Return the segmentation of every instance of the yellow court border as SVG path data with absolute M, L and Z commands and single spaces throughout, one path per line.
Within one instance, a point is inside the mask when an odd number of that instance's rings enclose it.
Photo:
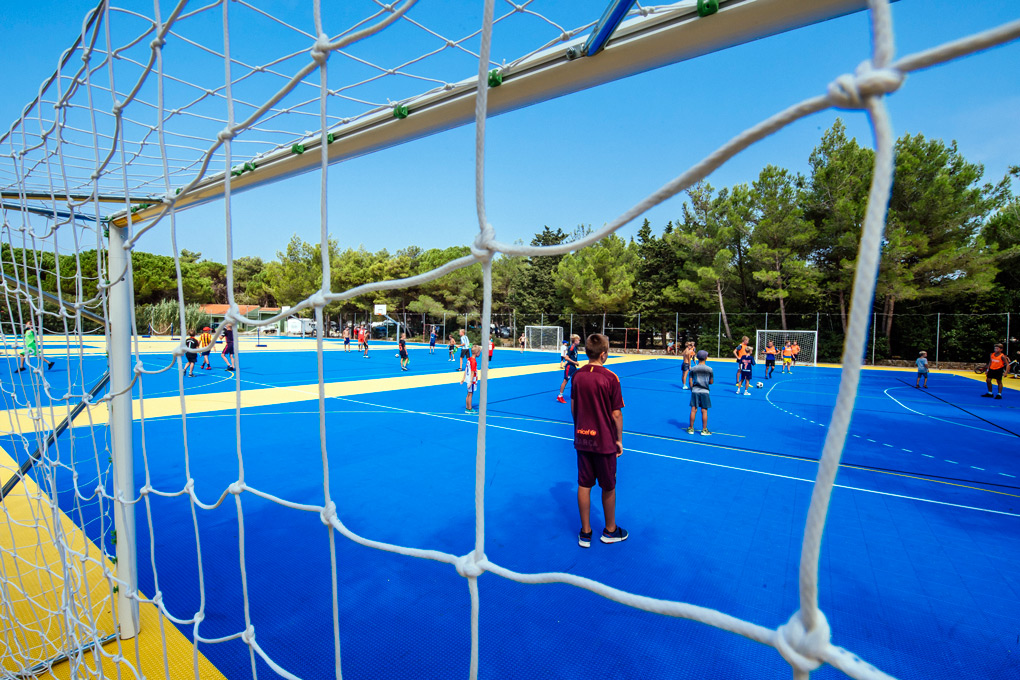
M 70 517 L 58 508 L 54 514 L 49 498 L 30 477 L 26 477 L 2 502 L 5 527 L 0 532 L 0 564 L 4 575 L 20 573 L 20 578 L 5 584 L 6 599 L 15 620 L 5 622 L 0 633 L 0 645 L 10 650 L 24 649 L 33 650 L 33 661 L 52 659 L 61 651 L 51 638 L 54 632 L 59 641 L 62 622 L 55 613 L 61 599 L 70 598 L 80 606 L 87 604 L 86 593 L 99 593 L 92 606 L 96 624 L 102 638 L 115 632 L 109 584 L 103 576 L 102 563 L 110 572 L 116 569 Z M 130 669 L 119 666 L 112 658 L 118 652 L 146 678 L 165 678 L 162 635 L 166 636 L 166 661 L 170 674 L 168 679 L 195 677 L 194 648 L 191 642 L 165 617 L 153 603 L 140 603 L 140 632 L 135 640 L 109 641 L 101 655 L 97 649 L 84 652 L 83 663 L 94 669 L 98 658 L 106 678 L 135 677 Z M 227 680 L 203 654 L 197 652 L 198 677 L 204 680 Z M 75 553 L 64 570 L 55 541 L 54 516 L 64 541 Z M 71 662 L 64 661 L 54 665 L 51 672 L 38 676 L 71 680 Z M 4 655 L 2 669 L 13 674 L 24 669 L 17 666 L 27 660 L 15 654 Z M 18 466 L 12 457 L 0 446 L 0 470 L 15 470 Z M 83 565 L 77 555 L 89 555 L 89 561 Z

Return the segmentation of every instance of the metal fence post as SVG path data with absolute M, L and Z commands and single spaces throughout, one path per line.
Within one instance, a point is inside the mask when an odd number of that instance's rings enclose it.
M 717 352 L 716 357 L 721 356 L 721 312 L 717 313 L 718 319 L 717 342 Z
M 570 317 L 570 334 L 572 337 L 573 333 L 573 315 L 571 312 Z
M 638 311 L 637 320 L 637 328 L 636 349 L 640 352 L 640 339 L 641 319 L 641 315 Z
M 1009 361 L 1008 357 L 1009 353 L 1010 329 L 1010 313 L 1006 312 L 1006 318 L 1007 316 L 1006 325 L 1005 351 L 1007 357 L 1006 361 L 1008 367 Z M 1008 368 L 1006 372 L 1008 373 Z
M 873 313 L 872 336 L 872 366 L 876 365 L 875 364 L 875 353 L 876 337 L 877 317 L 877 313 Z
M 766 311 L 765 316 L 765 323 L 764 330 L 767 331 L 768 329 L 768 314 Z
M 602 326 L 602 335 L 605 335 L 606 319 L 606 314 L 605 311 L 603 315 Z
M 937 368 L 939 361 L 940 330 L 940 326 L 941 314 L 940 311 L 937 315 L 937 326 L 936 341 L 935 364 Z
M 678 311 L 675 315 L 675 331 L 673 340 L 675 349 L 678 350 L 679 346 L 678 344 L 679 340 L 678 331 Z
M 544 313 L 540 313 L 540 326 L 544 326 Z

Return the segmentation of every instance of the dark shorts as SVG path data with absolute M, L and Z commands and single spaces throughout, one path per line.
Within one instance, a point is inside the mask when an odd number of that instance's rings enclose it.
M 799 352 L 798 354 L 794 354 L 792 358 L 793 358 L 794 362 L 795 361 L 799 360 Z
M 345 338 L 344 340 L 344 344 L 345 346 L 349 346 L 350 342 L 350 338 Z
M 222 351 L 222 354 L 227 355 L 231 355 L 235 354 L 235 350 L 233 345 L 231 344 L 227 344 Z
M 203 351 L 202 354 L 204 357 L 208 357 L 210 355 L 211 351 L 211 349 L 210 349 Z
M 697 408 L 706 409 L 711 408 L 711 403 L 710 394 L 707 392 L 691 392 L 690 406 L 693 408 Z
M 430 347 L 435 347 L 436 345 L 436 341 L 434 340 L 430 340 Z
M 399 353 L 401 359 L 407 359 L 408 355 L 406 350 L 400 350 Z
M 686 361 L 682 363 L 682 367 L 681 367 L 683 372 L 689 371 L 691 367 L 690 363 Z
M 990 369 L 986 372 L 986 376 L 988 380 L 1002 380 L 1004 373 L 1004 368 L 998 368 L 996 369 Z
M 771 367 L 775 368 L 776 362 L 774 358 L 772 359 L 767 359 L 765 360 L 765 364 L 766 368 Z
M 752 378 L 752 371 L 745 371 L 741 370 L 738 375 L 738 380 L 741 382 L 746 381 L 750 381 Z
M 470 356 L 470 349 L 462 348 L 461 351 L 461 355 L 460 353 L 461 358 L 469 358 Z
M 580 487 L 590 488 L 594 486 L 597 480 L 599 486 L 605 491 L 613 490 L 616 486 L 617 456 L 613 454 L 604 454 L 582 451 L 577 451 L 578 483 Z
M 564 379 L 571 379 L 578 370 L 577 366 L 568 362 L 564 369 Z
M 197 359 L 197 354 L 191 353 L 186 353 L 186 357 L 187 363 L 196 363 Z

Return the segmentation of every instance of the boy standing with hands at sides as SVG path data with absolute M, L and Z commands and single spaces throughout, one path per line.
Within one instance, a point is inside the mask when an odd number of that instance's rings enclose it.
M 744 388 L 744 396 L 750 396 L 749 388 L 752 377 L 752 368 L 755 363 L 753 353 L 753 348 L 748 347 L 752 351 L 745 354 L 738 359 L 739 368 L 736 393 L 740 394 L 742 384 Z
M 207 326 L 202 329 L 203 331 L 199 338 L 199 342 L 200 346 L 205 348 L 202 352 L 202 364 L 200 368 L 206 370 L 212 370 L 211 364 L 209 358 L 212 347 L 212 337 L 210 333 L 211 328 Z
M 782 351 L 782 373 L 788 373 L 792 374 L 793 350 L 789 341 L 787 341 Z
M 471 414 L 477 413 L 473 409 L 473 395 L 476 390 L 478 380 L 477 359 L 481 353 L 481 346 L 476 345 L 472 348 L 471 353 L 467 359 L 460 383 L 466 385 L 466 405 L 465 412 Z
M 992 381 L 997 380 L 998 392 L 994 397 L 996 399 L 1002 399 L 1003 391 L 1003 377 L 1009 363 L 1001 344 L 994 344 L 994 351 L 991 355 L 985 369 L 986 379 L 987 393 L 980 396 L 987 398 L 993 397 L 992 386 Z
M 344 343 L 344 352 L 350 352 L 351 328 L 348 326 L 344 328 L 342 335 Z
M 605 526 L 600 537 L 601 542 L 608 544 L 625 541 L 629 533 L 615 523 L 617 458 L 623 453 L 622 442 L 623 427 L 622 412 L 624 405 L 619 378 L 603 366 L 608 357 L 609 341 L 605 335 L 593 334 L 587 337 L 585 348 L 589 363 L 574 375 L 571 391 L 571 410 L 575 429 L 574 444 L 577 456 L 578 478 L 578 505 L 581 523 L 578 544 L 583 548 L 590 548 L 592 535 L 590 520 L 591 491 L 596 481 L 601 487 Z
M 706 364 L 708 353 L 704 350 L 700 350 L 697 355 L 698 364 L 692 367 L 690 374 L 691 384 L 690 419 L 687 434 L 694 434 L 694 427 L 697 410 L 701 410 L 703 428 L 700 433 L 706 437 L 711 434 L 707 427 L 707 411 L 711 406 L 709 390 L 714 381 L 714 370 Z
M 578 354 L 580 341 L 580 337 L 576 334 L 571 336 L 571 342 L 562 358 L 566 365 L 564 372 L 564 377 L 561 384 L 557 401 L 564 404 L 567 403 L 563 396 L 567 383 L 573 378 L 579 367 Z
M 682 390 L 689 390 L 689 373 L 692 364 L 692 360 L 695 355 L 694 343 L 689 340 L 686 344 L 682 354 L 682 364 L 681 368 L 682 372 Z
M 918 358 L 915 363 L 917 367 L 917 378 L 915 382 L 915 388 L 921 388 L 922 375 L 923 377 L 923 388 L 927 390 L 927 382 L 929 370 L 926 351 L 921 351 Z
M 765 378 L 770 379 L 775 367 L 776 353 L 776 349 L 772 341 L 768 340 L 764 351 L 765 357 Z
M 399 338 L 398 347 L 400 359 L 401 371 L 408 371 L 409 358 L 406 346 L 406 334 L 402 333 Z
M 453 335 L 448 333 L 448 348 L 449 356 L 448 361 L 454 361 L 455 359 L 456 343 Z
M 436 326 L 433 325 L 431 328 L 430 337 L 429 351 L 430 355 L 435 353 L 435 348 L 437 340 L 437 331 Z
M 800 346 L 798 342 L 794 339 L 791 344 L 792 358 L 792 363 L 794 366 L 799 359 Z M 792 371 L 792 365 L 791 367 L 791 373 Z
M 466 330 L 462 328 L 459 330 L 460 342 L 460 359 L 457 371 L 464 370 L 465 360 L 471 359 L 472 350 L 472 346 L 468 337 L 466 334 Z
M 518 340 L 520 348 L 520 352 L 523 353 L 525 350 L 526 340 L 525 333 L 524 335 L 523 331 Z

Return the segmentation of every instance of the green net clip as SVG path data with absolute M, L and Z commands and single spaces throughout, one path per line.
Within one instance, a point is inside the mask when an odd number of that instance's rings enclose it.
M 176 195 L 179 195 L 181 192 L 183 188 L 181 187 L 180 187 L 176 189 Z
M 327 144 L 331 144 L 335 141 L 335 137 L 334 133 L 328 133 L 327 136 Z
M 492 69 L 488 74 L 488 83 L 489 87 L 497 87 L 501 85 L 503 81 L 503 76 L 501 72 L 496 69 Z
M 103 229 L 103 233 L 104 237 L 108 239 L 109 237 L 109 227 L 107 224 Z
M 393 112 L 394 117 L 400 119 L 404 119 L 408 117 L 409 113 L 408 107 L 405 105 L 398 105 L 394 107 Z
M 304 145 L 300 144 L 294 144 L 291 148 L 292 153 L 300 155 L 304 153 L 305 149 Z
M 697 12 L 700 17 L 705 17 L 716 13 L 719 8 L 719 0 L 698 0 L 697 5 Z
M 243 171 L 253 171 L 257 168 L 257 164 L 253 161 L 245 163 L 243 167 Z

